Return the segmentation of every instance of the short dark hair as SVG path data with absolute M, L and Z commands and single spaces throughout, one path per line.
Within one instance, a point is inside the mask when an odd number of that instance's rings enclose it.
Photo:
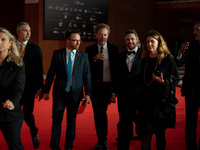
M 74 30 L 66 29 L 65 33 L 64 31 L 65 39 L 70 39 L 71 35 L 74 34 L 79 34 L 80 36 L 80 33 L 79 32 Z
M 126 31 L 125 34 L 125 35 L 130 34 L 135 34 L 136 37 L 139 38 L 137 33 L 135 29 L 130 29 Z
M 18 31 L 19 28 L 23 25 L 29 25 L 29 23 L 25 22 L 21 22 L 17 24 L 16 30 Z

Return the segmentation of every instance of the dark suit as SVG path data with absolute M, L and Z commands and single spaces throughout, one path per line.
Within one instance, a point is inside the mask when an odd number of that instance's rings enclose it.
M 129 149 L 130 137 L 132 136 L 133 126 L 133 120 L 136 124 L 136 116 L 137 104 L 139 100 L 138 96 L 141 88 L 141 60 L 141 50 L 139 47 L 138 50 L 135 56 L 130 72 L 129 72 L 126 60 L 127 60 L 127 50 L 124 51 L 120 53 L 118 61 L 119 61 L 118 68 L 118 106 L 119 118 L 119 122 L 117 126 L 118 132 L 118 149 L 123 150 L 127 150 Z
M 85 93 L 87 95 L 91 95 L 91 81 L 89 63 L 87 54 L 79 50 L 76 51 L 74 66 L 72 77 L 72 84 L 70 92 L 68 93 L 65 92 L 66 82 L 67 84 L 66 57 L 66 48 L 64 48 L 59 50 L 55 50 L 53 56 L 49 70 L 47 76 L 45 85 L 43 91 L 45 93 L 49 93 L 50 89 L 55 77 L 55 80 L 53 90 L 53 117 L 52 134 L 50 146 L 52 149 L 57 148 L 59 149 L 59 145 L 61 132 L 61 125 L 65 108 L 66 106 L 67 108 L 67 127 L 65 145 L 65 149 L 69 148 L 73 148 L 73 142 L 75 138 L 76 118 L 76 114 L 78 110 L 79 104 L 83 97 L 83 85 L 84 83 Z
M 186 110 L 186 122 L 185 137 L 187 150 L 195 150 L 197 149 L 196 136 L 197 120 L 198 116 L 198 106 L 200 102 L 199 100 L 200 96 L 199 92 L 200 90 L 200 78 L 199 80 L 200 74 L 200 49 L 199 40 L 195 42 L 190 44 L 189 49 L 185 51 L 180 59 L 176 59 L 177 65 L 180 66 L 185 63 L 185 74 L 183 78 L 183 82 L 181 92 L 182 92 L 182 96 L 185 96 Z
M 32 136 L 36 136 L 38 131 L 37 127 L 35 125 L 35 121 L 33 113 L 34 106 L 34 102 L 36 91 L 43 87 L 43 66 L 42 61 L 43 57 L 41 48 L 38 46 L 28 41 L 27 46 L 26 44 L 23 60 L 25 64 L 25 70 L 26 80 L 24 93 L 22 98 L 21 103 L 23 104 L 24 118 L 24 119 L 26 123 L 30 128 L 30 131 Z
M 111 82 L 102 82 L 102 80 L 99 75 L 103 73 L 103 69 L 99 69 L 102 68 L 98 62 L 102 60 L 98 60 L 94 61 L 93 58 L 95 56 L 99 53 L 98 51 L 98 47 L 97 43 L 94 44 L 86 48 L 86 51 L 88 54 L 90 65 L 91 72 L 92 90 L 92 99 L 91 97 L 94 114 L 94 118 L 97 136 L 100 143 L 106 142 L 107 138 L 107 132 L 108 134 L 107 127 L 107 113 L 106 115 L 108 104 L 112 103 L 111 102 L 110 99 L 111 93 L 116 93 L 115 85 L 116 81 L 116 72 L 118 52 L 118 47 L 113 45 L 109 43 L 107 43 L 108 54 L 110 66 L 111 78 Z

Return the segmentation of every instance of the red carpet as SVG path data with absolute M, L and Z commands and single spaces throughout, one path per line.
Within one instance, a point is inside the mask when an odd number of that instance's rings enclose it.
M 74 144 L 74 150 L 92 150 L 95 145 L 97 141 L 94 124 L 93 117 L 93 113 L 91 104 L 88 104 L 83 114 L 77 115 L 77 123 L 76 138 Z M 48 101 L 43 100 L 39 102 L 36 100 L 34 112 L 36 120 L 37 127 L 39 128 L 39 136 L 41 143 L 39 150 L 50 150 L 49 146 L 51 134 L 51 122 L 52 98 Z M 179 102 L 176 106 L 177 114 L 176 129 L 167 129 L 166 134 L 166 138 L 167 142 L 166 146 L 166 150 L 185 150 L 185 143 L 184 139 L 185 127 L 185 107 L 184 98 L 180 96 L 180 88 L 177 88 L 177 97 Z M 108 145 L 111 150 L 117 150 L 116 146 L 117 142 L 115 140 L 117 137 L 117 126 L 118 118 L 117 103 L 111 104 L 108 108 Z M 22 132 L 21 136 L 23 145 L 25 150 L 33 150 L 31 138 L 29 130 L 26 124 L 24 123 L 22 128 Z M 62 127 L 62 131 L 61 140 L 60 144 L 61 150 L 64 150 L 65 131 L 66 125 L 66 117 L 64 116 Z M 8 148 L 6 143 L 1 132 L 0 134 L 0 150 L 7 150 Z M 140 150 L 140 141 L 131 141 L 130 150 Z M 155 150 L 155 138 L 153 138 L 152 143 L 152 150 Z M 200 132 L 200 127 L 198 127 L 197 135 L 199 138 Z M 200 113 L 199 115 L 199 125 L 200 123 Z

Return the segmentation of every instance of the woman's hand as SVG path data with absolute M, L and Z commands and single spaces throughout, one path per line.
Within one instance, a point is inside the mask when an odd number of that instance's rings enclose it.
M 5 108 L 9 110 L 13 110 L 15 107 L 13 103 L 11 102 L 13 101 L 7 100 L 5 101 L 7 102 L 2 103 L 3 108 Z
M 161 72 L 160 76 L 156 76 L 153 72 L 152 77 L 154 80 L 155 81 L 159 83 L 164 84 L 165 82 L 163 78 L 163 73 Z

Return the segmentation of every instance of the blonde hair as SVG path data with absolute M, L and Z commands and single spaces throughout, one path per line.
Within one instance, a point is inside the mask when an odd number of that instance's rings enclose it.
M 149 35 L 150 36 L 154 38 L 158 41 L 158 49 L 157 47 L 158 55 L 158 63 L 160 64 L 163 58 L 167 56 L 169 53 L 170 55 L 170 52 L 164 39 L 160 33 L 154 30 L 152 30 L 148 32 L 145 37 L 145 41 L 142 48 L 142 58 L 148 57 L 149 56 L 149 52 L 146 46 L 146 39 Z
M 8 62 L 13 61 L 16 65 L 21 66 L 22 66 L 23 62 L 23 61 L 20 55 L 19 56 L 19 52 L 16 44 L 16 39 L 7 29 L 0 27 L 0 32 L 1 32 L 7 35 L 9 39 L 9 40 L 11 43 L 11 45 L 8 51 L 8 58 L 7 60 Z
M 104 23 L 100 23 L 99 25 L 98 23 L 94 30 L 94 31 L 97 35 L 98 30 L 103 29 L 107 28 L 106 29 L 108 30 L 108 34 L 110 34 L 110 26 Z

